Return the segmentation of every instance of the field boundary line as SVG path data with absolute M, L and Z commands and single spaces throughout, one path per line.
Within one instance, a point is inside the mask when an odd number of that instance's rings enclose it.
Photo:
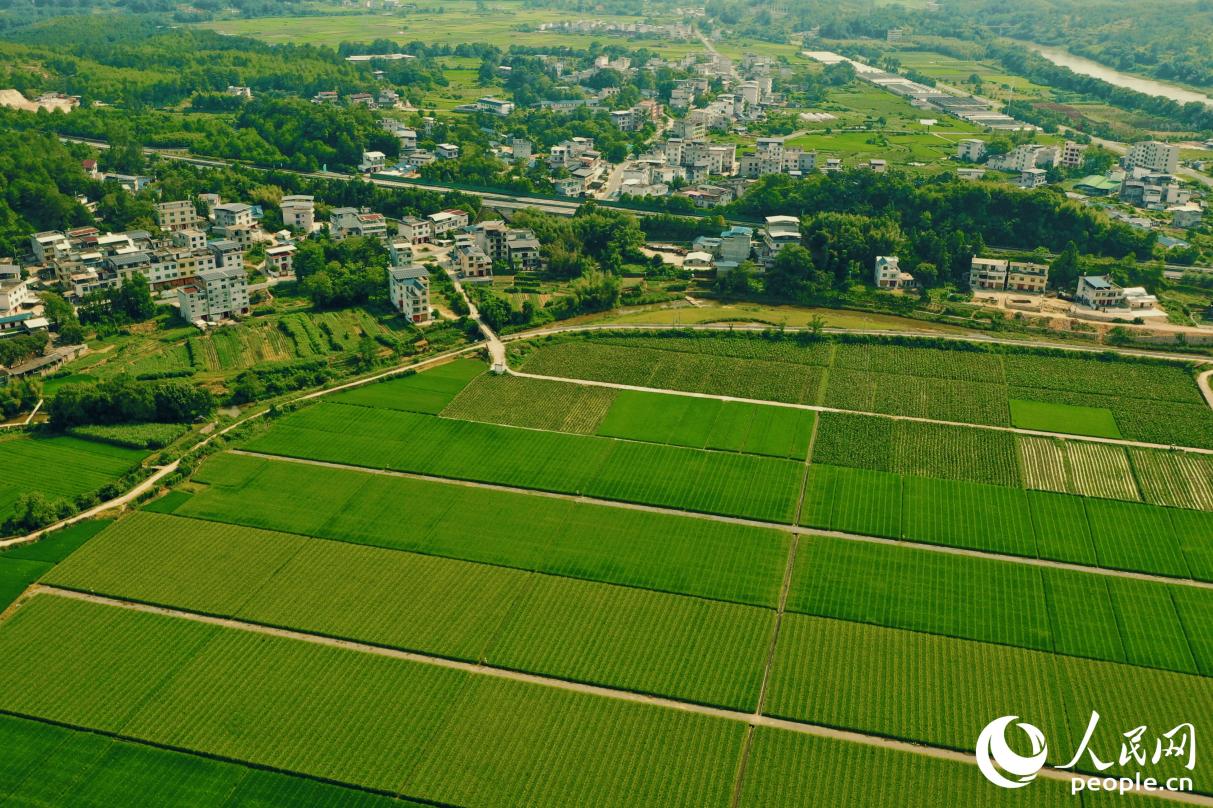
M 508 369 L 508 373 L 518 377 L 616 389 L 764 405 L 826 413 L 860 415 L 896 421 L 905 421 L 1012 433 L 1016 434 L 1121 446 L 1186 452 L 1213 456 L 1213 448 L 1194 447 L 1138 441 L 1121 438 L 1107 438 L 1029 429 L 1019 427 L 958 422 L 922 417 L 836 408 L 822 405 L 793 403 L 698 392 L 649 387 L 610 382 L 535 374 Z
M 743 742 L 732 797 L 731 808 L 738 808 L 740 802 L 752 746 L 755 724 L 762 718 L 772 670 L 774 665 L 782 622 L 794 572 L 800 536 L 796 531 L 791 538 L 777 607 L 775 614 L 758 694 L 757 704 Z M 803 499 L 805 485 L 802 483 L 801 500 Z M 808 461 L 806 460 L 806 470 L 805 479 L 807 482 Z M 798 502 L 797 519 L 800 510 Z
M 767 727 L 936 758 L 974 765 L 972 753 L 933 745 L 916 743 L 881 735 L 761 714 L 692 703 L 630 691 L 444 658 L 250 623 L 127 601 L 39 584 L 35 584 L 28 590 L 32 596 L 64 597 L 101 605 L 214 625 L 225 628 L 366 653 L 464 672 L 473 675 L 487 676 L 694 714 L 745 724 L 751 727 Z M 1164 798 L 1213 807 L 1213 796 L 1190 794 L 1177 795 L 1168 792 Z M 1040 771 L 1041 776 L 1068 781 L 1074 774 L 1047 767 Z M 1152 796 L 1165 796 L 1152 792 Z
M 1213 589 L 1213 582 L 1081 564 L 984 550 L 801 526 L 780 522 L 772 522 L 614 500 L 501 485 L 346 464 L 229 448 L 228 453 L 272 461 L 296 463 L 361 473 L 395 477 L 492 490 L 530 496 L 538 496 L 600 506 L 643 511 L 665 515 L 822 536 L 844 540 L 892 545 L 931 552 L 946 553 L 984 559 L 1096 574 L 1111 577 L 1129 578 L 1159 583 Z M 201 518 L 202 520 L 230 524 L 221 520 Z M 409 550 L 424 555 L 440 554 Z M 312 534 L 293 534 L 307 536 Z

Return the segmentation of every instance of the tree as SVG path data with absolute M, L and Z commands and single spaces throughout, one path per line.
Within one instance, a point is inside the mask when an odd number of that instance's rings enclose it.
M 829 289 L 831 279 L 828 274 L 818 269 L 810 252 L 801 245 L 791 244 L 780 249 L 763 277 L 764 291 L 770 296 L 794 300 L 799 300 L 818 295 Z
M 1049 285 L 1056 289 L 1070 290 L 1076 287 L 1079 278 L 1082 272 L 1078 250 L 1074 242 L 1070 240 L 1065 248 L 1052 262 L 1049 269 Z
M 715 290 L 722 295 L 736 297 L 743 297 L 755 291 L 757 287 L 756 279 L 757 269 L 756 265 L 750 261 L 744 261 L 735 268 L 727 272 L 718 271 L 714 284 Z

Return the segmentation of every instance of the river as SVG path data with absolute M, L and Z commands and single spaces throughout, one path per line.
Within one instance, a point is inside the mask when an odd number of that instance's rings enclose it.
M 1055 47 L 1044 46 L 1033 43 L 1023 43 L 1056 65 L 1068 68 L 1076 73 L 1101 79 L 1118 86 L 1152 95 L 1163 96 L 1181 103 L 1200 102 L 1213 106 L 1213 97 L 1176 85 L 1121 72 L 1102 64 Z

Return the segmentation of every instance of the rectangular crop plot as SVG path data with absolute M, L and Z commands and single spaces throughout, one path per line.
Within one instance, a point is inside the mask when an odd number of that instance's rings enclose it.
M 268 432 L 253 439 L 248 448 L 267 453 L 569 493 L 782 522 L 791 522 L 804 464 L 785 460 L 622 441 L 605 438 L 538 431 L 325 403 L 286 416 Z M 362 413 L 374 413 L 373 419 L 360 417 Z
M 458 359 L 429 369 L 382 382 L 368 384 L 333 395 L 325 400 L 371 407 L 435 414 L 439 412 L 473 379 L 485 371 L 485 365 L 477 360 L 467 359 Z
M 1025 487 L 1033 489 L 1133 501 L 1141 499 L 1125 447 L 1100 443 L 1019 435 L 1016 440 Z
M 742 723 L 489 677 L 348 649 L 197 624 L 190 621 L 42 595 L 21 609 L 0 631 L 0 656 L 21 661 L 0 671 L 0 708 L 98 729 L 111 728 L 133 738 L 449 804 L 525 803 L 553 808 L 574 803 L 651 808 L 726 804 L 745 727 Z
M 880 544 L 807 536 L 800 543 L 786 609 L 803 613 L 1051 651 L 1052 641 L 1040 570 L 1032 566 Z
M 845 413 L 822 412 L 814 449 L 814 462 L 843 466 L 859 467 L 904 474 L 1012 486 L 1019 486 L 1019 473 L 1013 434 L 1006 432 L 940 424 L 899 420 Z
M 1123 662 L 1126 658 L 1120 630 L 1108 587 L 1111 577 L 1097 574 L 1085 574 L 1067 570 L 1041 569 L 1051 621 L 1055 652 L 1062 654 Z
M 355 808 L 397 808 L 421 805 L 298 777 L 139 744 L 23 718 L 0 716 L 0 748 L 6 749 L 5 760 L 0 765 L 0 797 L 21 805 L 66 803 L 97 806 L 182 805 L 262 805 L 297 806 L 338 804 Z
M 624 390 L 619 392 L 597 431 L 597 435 L 699 448 L 705 448 L 801 459 L 807 454 L 814 418 L 811 411 L 755 404 Z
M 534 576 L 533 584 L 520 599 L 486 656 L 488 664 L 698 702 L 747 710 L 754 710 L 774 622 L 774 611 L 647 591 L 547 576 Z
M 1043 558 L 1095 566 L 1099 562 L 1091 536 L 1091 532 L 1083 499 L 1079 497 L 1042 491 L 1028 491 L 1027 495 L 1039 556 Z
M 615 389 L 507 375 L 482 374 L 466 386 L 440 413 L 443 417 L 582 434 L 593 434 L 617 395 Z
M 1142 504 L 1088 498 L 1085 503 L 1093 542 L 1101 566 L 1119 569 L 1136 570 L 1186 578 L 1190 573 L 1169 518 L 1168 509 Z
M 1184 554 L 1193 577 L 1206 581 L 1213 581 L 1213 516 L 1210 512 L 1169 509 L 1168 514 L 1176 539 Z
M 1171 588 L 1145 581 L 1120 578 L 1109 578 L 1108 585 L 1113 605 L 1117 615 L 1127 659 L 1130 663 L 1191 673 L 1197 673 L 1195 661 L 1171 596 Z
M 1146 501 L 1155 504 L 1177 507 L 1213 511 L 1213 456 L 1186 452 L 1167 452 L 1151 449 L 1129 448 L 1129 453 L 1134 471 Z
M 914 477 L 904 477 L 903 482 L 904 512 L 903 533 L 906 538 L 925 542 L 1033 557 L 1038 553 L 1025 490 L 967 482 Z
M 808 526 L 864 535 L 898 538 L 902 535 L 902 476 L 879 471 L 813 464 L 810 469 L 800 523 Z
M 768 697 L 768 713 L 971 752 L 972 743 L 991 716 L 1032 714 L 1046 737 L 1081 738 L 1093 709 L 1101 714 L 1100 730 L 1090 748 L 1115 750 L 1101 756 L 1114 760 L 1124 728 L 1143 724 L 1161 732 L 1201 714 L 1213 696 L 1213 680 L 1187 674 L 845 622 L 789 614 L 784 616 Z M 1050 763 L 1066 763 L 1073 749 L 1050 745 Z M 1209 789 L 1210 781 L 1198 768 L 1194 774 L 1197 790 Z M 1179 774 L 1179 767 L 1158 764 L 1170 775 Z M 1078 768 L 1091 772 L 1089 759 Z M 1122 771 L 1115 766 L 1106 775 Z
M 1077 435 L 1113 438 L 1121 438 L 1114 415 L 1110 410 L 1103 408 L 1078 406 L 1019 399 L 1010 399 L 1011 424 L 1017 428 Z
M 788 550 L 789 534 L 779 530 L 457 485 L 222 453 L 207 460 L 194 478 L 210 485 L 178 510 L 176 515 L 189 516 L 595 580 L 758 605 L 775 606 Z

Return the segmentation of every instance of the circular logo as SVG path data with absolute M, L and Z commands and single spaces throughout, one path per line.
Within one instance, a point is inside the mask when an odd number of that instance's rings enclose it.
M 980 734 L 976 746 L 976 756 L 979 768 L 985 777 L 996 785 L 1009 789 L 1021 788 L 1031 782 L 1044 765 L 1047 755 L 1047 745 L 1042 731 L 1031 724 L 1020 722 L 1016 725 L 1027 735 L 1032 748 L 1032 756 L 1024 757 L 1011 750 L 1006 741 L 1006 731 L 1010 723 L 1017 722 L 1018 716 L 1003 716 L 989 723 Z M 1013 779 L 1006 775 L 1014 775 Z

